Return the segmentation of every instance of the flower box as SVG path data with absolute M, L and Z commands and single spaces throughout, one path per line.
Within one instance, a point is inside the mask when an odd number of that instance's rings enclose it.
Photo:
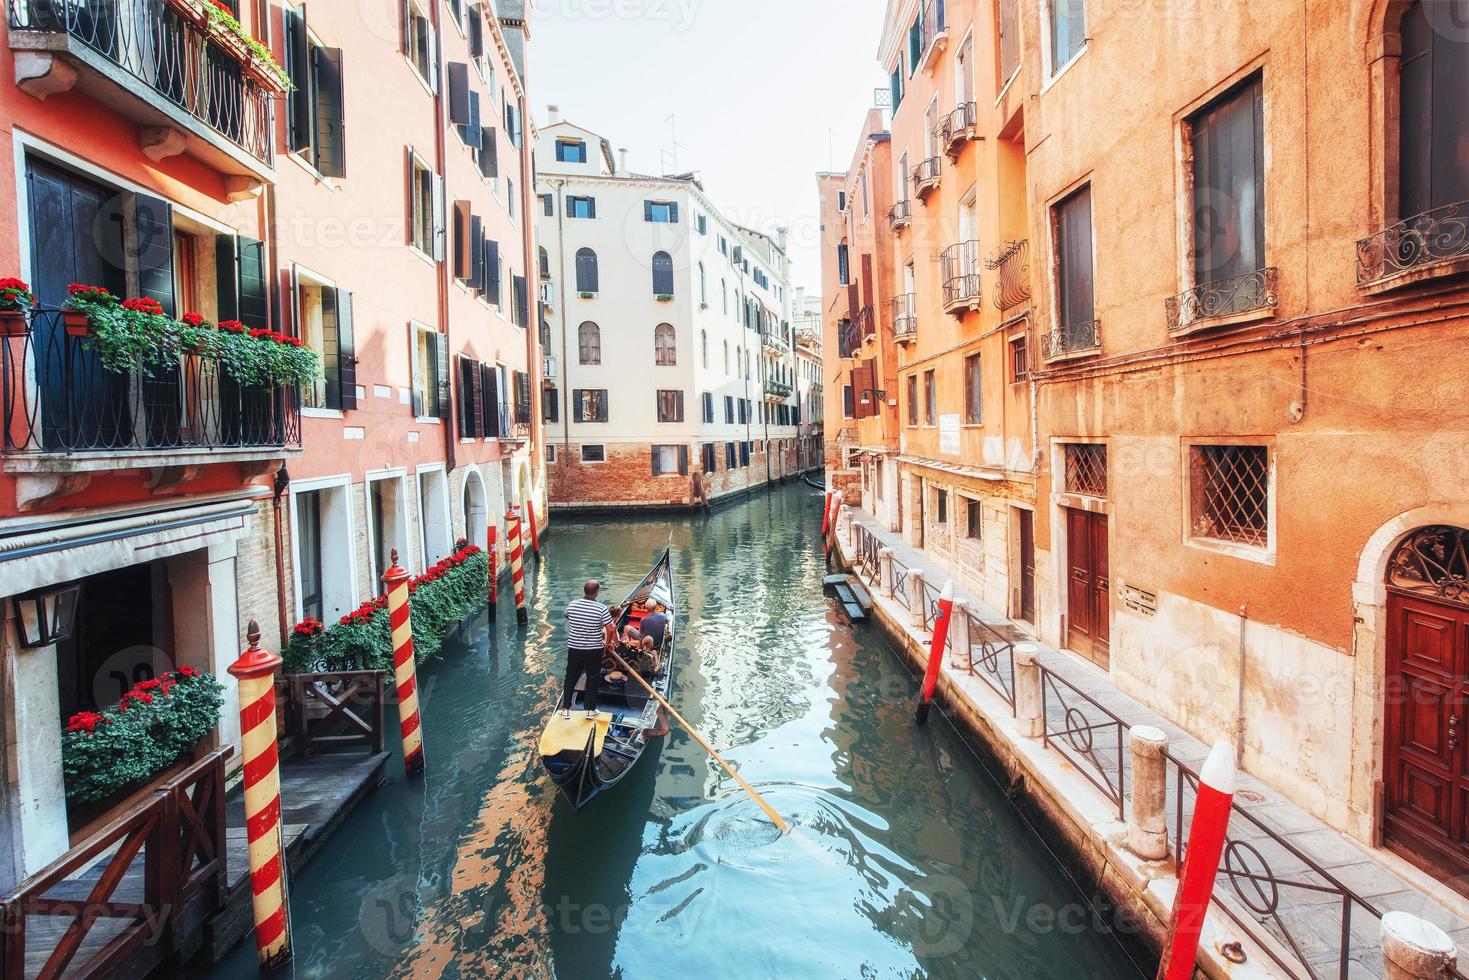
M 578 296 L 583 299 L 591 299 L 595 298 L 597 294 L 592 291 L 581 291 Z
M 7 277 L 0 280 L 0 336 L 8 337 L 25 336 L 28 325 L 26 311 L 34 307 L 35 298 L 27 283 L 16 277 Z
M 28 322 L 25 312 L 20 310 L 0 310 L 0 336 L 7 337 L 17 337 L 27 334 Z
M 655 298 L 658 302 L 663 303 L 671 302 L 674 298 L 672 294 L 657 294 Z
M 94 335 L 95 331 L 87 314 L 76 310 L 62 310 L 64 331 L 67 336 L 84 338 Z

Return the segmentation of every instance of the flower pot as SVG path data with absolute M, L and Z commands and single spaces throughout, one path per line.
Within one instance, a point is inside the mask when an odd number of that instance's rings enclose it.
M 62 314 L 64 329 L 67 336 L 76 337 L 86 337 L 92 335 L 93 329 L 88 317 L 84 312 L 73 310 L 63 310 Z
M 0 336 L 7 337 L 23 336 L 27 333 L 28 322 L 24 310 L 2 310 L 0 314 Z

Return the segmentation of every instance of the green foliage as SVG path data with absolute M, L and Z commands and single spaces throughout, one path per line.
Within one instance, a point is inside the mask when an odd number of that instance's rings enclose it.
M 224 690 L 214 677 L 184 668 L 156 680 L 142 682 L 111 707 L 99 712 L 82 712 L 72 717 L 63 736 L 62 755 L 67 797 L 71 803 L 87 803 L 110 798 L 152 778 L 170 767 L 218 725 Z
M 272 77 L 289 92 L 295 88 L 289 76 L 268 48 L 249 33 L 226 6 L 205 0 L 204 6 L 211 26 L 217 33 L 224 34 L 246 47 L 257 66 Z

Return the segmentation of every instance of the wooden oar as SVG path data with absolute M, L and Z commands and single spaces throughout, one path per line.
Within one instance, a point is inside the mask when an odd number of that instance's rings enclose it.
M 614 651 L 610 653 L 618 667 L 638 682 L 684 729 L 694 740 L 699 743 L 762 809 L 782 833 L 789 833 L 791 829 L 789 824 L 768 804 L 760 794 L 729 765 L 700 733 L 682 717 L 656 689 L 627 663 L 619 654 Z

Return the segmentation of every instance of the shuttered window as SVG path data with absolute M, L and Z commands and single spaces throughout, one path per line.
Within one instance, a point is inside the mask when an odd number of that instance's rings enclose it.
M 1055 229 L 1059 276 L 1059 309 L 1063 339 L 1082 339 L 1078 327 L 1095 321 L 1093 288 L 1092 213 L 1089 186 L 1081 189 L 1055 207 Z M 1081 345 L 1067 342 L 1066 349 Z
M 652 467 L 652 472 L 655 476 L 679 474 L 688 475 L 689 447 L 685 445 L 656 445 L 651 447 Z
M 702 419 L 704 423 L 712 424 L 715 420 L 713 394 L 705 391 L 702 395 Z
M 666 202 L 644 201 L 644 221 L 652 223 L 678 223 L 678 205 L 674 202 Z
M 573 196 L 567 198 L 566 209 L 566 217 L 576 219 L 596 219 L 596 207 L 595 198 L 583 196 Z
M 1400 90 L 1399 155 L 1400 204 L 1399 217 L 1403 219 L 1434 209 L 1469 200 L 1469 166 L 1464 155 L 1469 144 L 1469 114 L 1464 107 L 1465 93 L 1469 91 L 1469 0 L 1418 0 L 1404 13 L 1401 25 L 1402 46 Z
M 674 276 L 671 256 L 667 252 L 659 251 L 652 257 L 652 277 L 653 293 L 658 296 L 672 296 L 674 292 Z
M 660 423 L 680 423 L 684 421 L 684 392 L 680 390 L 665 390 L 656 391 L 656 398 L 657 418 Z
M 456 407 L 458 419 L 458 432 L 461 438 L 479 438 L 483 432 L 483 414 L 481 406 L 482 393 L 481 380 L 482 375 L 480 362 L 476 360 L 460 355 L 458 361 Z
M 514 376 L 514 400 L 515 420 L 517 424 L 529 424 L 532 420 L 532 387 L 529 372 L 515 371 Z
M 423 4 L 416 0 L 404 0 L 401 10 L 402 26 L 402 49 L 409 61 L 435 94 L 438 90 L 437 52 L 438 48 L 437 36 Z
M 606 389 L 573 389 L 573 413 L 575 421 L 586 423 L 604 423 L 608 421 L 608 401 Z
M 1265 267 L 1264 213 L 1263 94 L 1262 77 L 1257 74 L 1189 118 L 1193 162 L 1193 215 L 1196 284 L 1207 283 L 1249 274 Z
M 409 147 L 406 152 L 408 211 L 408 243 L 436 260 L 444 259 L 447 234 L 444 210 L 444 179 L 436 173 Z
M 655 365 L 660 366 L 677 366 L 677 353 L 676 334 L 672 325 L 664 323 L 655 327 L 654 337 Z
M 575 254 L 575 269 L 576 287 L 579 293 L 595 294 L 599 291 L 598 264 L 598 258 L 596 252 L 589 248 L 581 248 Z
M 476 149 L 481 147 L 483 137 L 480 115 L 480 93 L 473 88 L 468 64 L 460 62 L 449 62 L 447 68 L 449 122 L 456 128 L 462 142 Z
M 480 364 L 480 379 L 481 400 L 480 405 L 482 424 L 481 428 L 485 438 L 497 438 L 506 434 L 501 409 L 502 397 L 499 382 L 499 371 L 495 365 Z
M 492 180 L 499 177 L 497 129 L 488 126 L 482 126 L 479 149 L 476 155 L 477 162 L 481 175 Z

